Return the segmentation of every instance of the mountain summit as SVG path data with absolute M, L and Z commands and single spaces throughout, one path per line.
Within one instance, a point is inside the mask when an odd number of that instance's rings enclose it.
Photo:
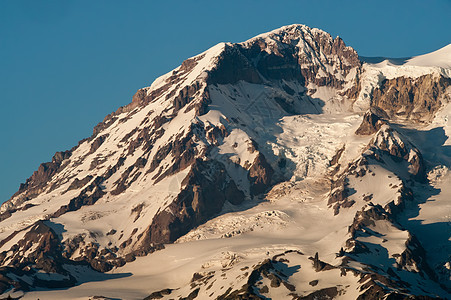
M 28 297 L 61 298 L 62 292 L 41 290 L 72 287 L 64 293 L 64 298 L 103 297 L 134 299 L 288 299 L 377 299 L 430 299 L 450 297 L 449 186 L 451 182 L 448 115 L 450 111 L 450 67 L 442 62 L 446 55 L 425 55 L 399 65 L 362 63 L 354 49 L 323 31 L 303 25 L 289 25 L 241 43 L 221 43 L 198 55 L 184 61 L 181 66 L 155 80 L 151 86 L 138 90 L 130 103 L 113 112 L 94 128 L 92 135 L 68 151 L 56 152 L 51 162 L 41 164 L 38 169 L 0 209 L 0 289 L 2 293 Z

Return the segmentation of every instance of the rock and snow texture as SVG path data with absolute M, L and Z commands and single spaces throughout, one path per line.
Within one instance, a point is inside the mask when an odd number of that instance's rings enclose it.
M 155 80 L 151 86 L 138 90 L 130 103 L 109 115 L 95 127 L 92 135 L 70 150 L 56 153 L 51 162 L 44 163 L 0 209 L 0 292 L 28 299 L 88 299 L 92 298 L 155 299 L 315 299 L 450 298 L 450 180 L 449 117 L 451 92 L 449 46 L 398 65 L 386 61 L 376 64 L 362 63 L 353 49 L 325 32 L 302 25 L 290 25 L 258 36 L 242 43 L 222 43 L 183 62 L 181 66 Z

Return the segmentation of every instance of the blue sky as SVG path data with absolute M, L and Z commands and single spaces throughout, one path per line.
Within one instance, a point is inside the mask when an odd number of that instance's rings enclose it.
M 0 120 L 0 203 L 6 201 L 42 162 L 49 161 L 55 152 L 72 148 L 81 139 L 91 135 L 93 127 L 111 112 L 128 103 L 137 89 L 149 85 L 158 76 L 176 67 L 185 59 L 223 41 L 240 42 L 256 35 L 288 24 L 299 23 L 325 30 L 334 36 L 339 35 L 362 56 L 406 57 L 430 52 L 451 43 L 451 0 L 343 1 L 233 1 L 79 1 L 24 1 L 2 0 L 0 4 L 0 95 L 2 112 Z

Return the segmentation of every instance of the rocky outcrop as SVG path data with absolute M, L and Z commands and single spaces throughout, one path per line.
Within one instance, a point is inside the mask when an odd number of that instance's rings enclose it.
M 286 294 L 295 299 L 301 299 L 296 293 L 296 287 L 289 282 L 290 273 L 289 269 L 298 269 L 300 266 L 287 267 L 289 262 L 284 256 L 288 253 L 295 253 L 295 255 L 303 255 L 302 252 L 289 250 L 270 258 L 266 259 L 250 267 L 245 267 L 242 271 L 246 270 L 244 274 L 245 283 L 241 287 L 237 286 L 232 286 L 215 298 L 223 300 L 242 299 L 265 299 L 269 292 L 273 289 L 280 292 L 284 291 Z M 199 289 L 208 285 L 211 281 L 215 280 L 213 274 L 206 274 L 206 276 L 200 276 L 194 277 L 191 286 L 195 289 Z M 263 281 L 267 282 L 266 286 Z
M 309 257 L 310 260 L 312 260 L 313 266 L 316 272 L 325 271 L 330 270 L 335 268 L 335 267 L 325 262 L 320 260 L 318 252 L 316 252 L 314 257 Z
M 251 194 L 256 195 L 260 194 L 266 191 L 271 183 L 272 175 L 275 173 L 271 166 L 266 160 L 263 154 L 259 153 L 254 160 L 249 170 L 248 177 L 250 181 L 251 185 Z
M 424 122 L 431 121 L 435 114 L 441 106 L 445 96 L 447 88 L 451 85 L 451 79 L 432 74 L 428 74 L 417 78 L 404 77 L 404 76 L 384 80 L 379 87 L 374 90 L 372 94 L 372 101 L 371 105 L 381 108 L 393 116 L 406 118 L 418 122 L 422 121 Z
M 25 183 L 21 183 L 18 191 L 7 202 L 3 203 L 0 209 L 1 215 L 0 219 L 4 219 L 8 215 L 8 211 L 15 210 L 23 203 L 32 199 L 48 188 L 47 184 L 52 178 L 62 167 L 63 162 L 71 156 L 73 150 L 67 150 L 69 151 L 58 152 L 57 151 L 53 157 L 51 162 L 42 163 L 38 168 L 38 170 L 33 173 L 32 176 L 27 179 Z
M 334 211 L 334 215 L 338 215 L 341 208 L 347 208 L 352 206 L 356 202 L 353 200 L 351 200 L 347 197 L 351 194 L 348 185 L 348 176 L 355 175 L 355 168 L 359 163 L 353 162 L 355 163 L 350 164 L 342 174 L 336 178 L 331 180 L 331 185 L 327 203 L 329 207 L 332 207 Z M 337 168 L 333 171 L 336 172 Z M 332 178 L 334 175 L 332 173 Z
M 202 94 L 203 92 L 203 88 L 200 83 L 201 82 L 196 81 L 195 83 L 189 86 L 186 86 L 179 91 L 178 95 L 173 98 L 173 103 L 174 107 L 173 114 L 176 114 L 179 110 L 192 102 L 197 94 Z M 188 111 L 191 106 L 188 106 L 188 109 L 184 112 Z
M 333 38 L 329 35 L 317 34 L 313 36 L 313 42 L 308 44 L 314 49 L 316 53 L 324 53 L 324 57 L 318 57 L 322 64 L 326 64 L 338 69 L 342 72 L 343 77 L 346 77 L 351 69 L 355 68 L 359 68 L 361 64 L 356 51 L 350 47 L 347 47 L 340 37 Z M 342 89 L 344 81 L 339 79 L 337 76 L 328 72 L 324 72 L 323 76 L 318 76 L 322 67 L 317 65 L 317 66 L 311 64 L 312 60 L 312 57 L 306 53 L 305 55 L 300 55 L 301 70 L 303 75 L 307 80 L 307 82 L 312 82 L 319 86 L 328 86 Z M 309 66 L 310 67 L 301 67 L 304 65 Z
M 63 161 L 71 156 L 71 151 L 65 151 L 63 152 L 56 152 L 51 162 L 44 163 L 40 165 L 37 171 L 35 171 L 31 177 L 27 179 L 25 183 L 20 185 L 19 191 L 15 195 L 19 194 L 27 189 L 29 195 L 31 196 L 35 193 L 39 193 L 40 189 L 44 187 L 47 182 L 51 179 L 54 174 L 56 174 Z
M 257 37 L 241 44 L 224 44 L 224 50 L 220 55 L 216 66 L 209 74 L 207 83 L 212 84 L 234 84 L 241 80 L 251 83 L 262 83 L 266 80 L 272 81 L 277 80 L 295 81 L 305 86 L 311 83 L 317 86 L 326 86 L 343 89 L 346 77 L 352 69 L 356 69 L 355 83 L 351 85 L 341 94 L 350 98 L 356 98 L 359 90 L 359 83 L 358 76 L 361 65 L 359 58 L 355 50 L 346 46 L 342 39 L 338 37 L 334 39 L 328 34 L 320 30 L 314 30 L 302 25 L 286 26 L 283 30 L 273 32 L 264 38 Z M 329 72 L 331 68 L 335 72 Z
M 68 188 L 67 191 L 74 190 L 78 189 L 83 187 L 93 179 L 93 176 L 89 175 L 86 176 L 86 177 L 80 180 L 77 178 L 74 179 L 74 180 Z
M 373 108 L 365 114 L 364 120 L 356 132 L 361 134 L 375 131 L 380 126 L 373 138 L 370 141 L 359 158 L 350 163 L 338 174 L 340 165 L 333 165 L 335 169 L 331 173 L 331 186 L 328 198 L 328 205 L 333 207 L 335 215 L 339 214 L 341 208 L 347 208 L 354 205 L 355 200 L 349 199 L 351 187 L 347 186 L 351 177 L 357 178 L 370 175 L 371 171 L 368 165 L 373 164 L 381 165 L 390 170 L 389 159 L 397 163 L 403 163 L 406 165 L 399 164 L 399 168 L 392 171 L 399 175 L 403 180 L 397 190 L 400 195 L 396 201 L 397 203 L 392 202 L 388 203 L 384 209 L 391 213 L 395 213 L 401 209 L 406 201 L 412 200 L 412 191 L 406 187 L 405 181 L 415 180 L 422 183 L 426 182 L 426 175 L 424 162 L 420 151 L 403 137 L 400 133 L 391 128 L 380 116 L 386 117 L 383 112 Z M 371 201 L 373 195 L 367 195 L 362 198 L 366 202 Z
M 356 213 L 353 223 L 349 226 L 348 231 L 353 239 L 358 231 L 363 231 L 363 228 L 370 226 L 375 226 L 375 221 L 380 220 L 391 220 L 389 214 L 379 205 L 374 205 L 370 203 L 369 207 L 365 207 L 361 210 Z
M 345 145 L 342 145 L 344 146 L 339 149 L 338 149 L 330 161 L 330 166 L 334 166 L 338 164 L 342 155 L 345 150 Z
M 139 157 L 134 164 L 130 166 L 123 172 L 121 176 L 118 180 L 114 182 L 116 188 L 111 191 L 112 196 L 113 195 L 117 195 L 121 193 L 127 189 L 142 173 L 140 170 L 139 172 L 139 170 L 144 168 L 147 162 L 147 159 L 143 157 Z
M 158 149 L 158 150 L 150 163 L 147 173 L 151 173 L 157 169 L 157 173 L 151 178 L 158 182 L 167 177 L 187 168 L 193 164 L 199 155 L 199 149 L 195 147 L 195 136 L 194 129 L 197 127 L 193 124 L 186 135 L 184 132 L 177 134 L 173 140 Z M 167 167 L 160 166 L 161 162 L 169 156 L 174 158 L 171 164 Z
M 342 248 L 338 256 L 344 257 L 342 267 L 347 267 L 349 261 L 358 260 L 362 254 L 366 257 L 378 257 L 377 260 L 362 261 L 367 265 L 366 273 L 360 274 L 361 278 L 359 282 L 363 284 L 360 289 L 364 292 L 357 299 L 371 299 L 385 295 L 393 290 L 409 293 L 407 289 L 410 285 L 409 280 L 405 281 L 407 277 L 402 277 L 402 272 L 398 274 L 401 270 L 411 271 L 416 269 L 415 273 L 419 273 L 422 278 L 428 278 L 434 282 L 438 279 L 430 267 L 427 262 L 426 253 L 421 245 L 414 235 L 404 230 L 396 221 L 397 215 L 405 206 L 406 201 L 411 200 L 411 194 L 402 187 L 400 199 L 395 204 L 393 201 L 389 203 L 384 207 L 378 204 L 374 205 L 371 201 L 360 210 L 356 212 L 353 223 L 349 226 L 348 231 L 351 237 L 346 241 L 347 251 Z M 403 251 L 399 253 L 391 253 L 391 257 L 387 258 L 380 257 L 380 251 L 376 243 L 368 243 L 365 239 L 371 236 L 380 237 L 386 235 L 377 232 L 377 222 L 383 222 L 378 224 L 384 228 L 384 226 L 406 233 L 408 237 L 405 242 L 405 247 Z M 389 297 L 397 297 L 400 295 L 396 292 Z M 388 241 L 384 238 L 382 244 Z M 420 300 L 424 296 L 418 296 Z M 427 295 L 424 299 L 430 299 Z M 372 263 L 377 261 L 377 265 Z M 384 285 L 380 285 L 381 281 Z M 412 296 L 414 300 L 416 296 Z
M 373 107 L 368 111 L 364 114 L 362 122 L 358 129 L 355 132 L 355 134 L 360 135 L 370 135 L 376 133 L 382 126 L 383 125 L 388 123 L 384 120 L 388 118 L 388 117 L 385 112 L 381 109 L 376 107 Z
M 272 80 L 280 80 L 297 81 L 302 83 L 307 86 L 309 82 L 319 86 L 326 86 L 338 88 L 343 88 L 344 78 L 348 75 L 351 69 L 359 69 L 361 65 L 359 58 L 355 50 L 346 46 L 342 39 L 338 37 L 334 39 L 326 32 L 301 25 L 293 25 L 285 27 L 281 30 L 273 32 L 266 37 L 257 37 L 242 44 L 243 54 L 251 61 L 256 62 L 255 66 L 260 74 L 266 78 Z M 329 72 L 327 66 L 341 74 L 339 75 Z
M 424 250 L 417 240 L 409 234 L 409 238 L 405 241 L 405 250 L 399 254 L 394 254 L 386 260 L 380 257 L 379 249 L 376 243 L 370 243 L 362 242 L 358 237 L 380 236 L 380 233 L 375 231 L 376 222 L 382 221 L 398 229 L 399 227 L 396 222 L 393 215 L 389 213 L 379 205 L 373 205 L 370 203 L 369 207 L 365 208 L 357 212 L 353 222 L 349 229 L 351 237 L 346 243 L 348 250 L 344 251 L 343 247 L 337 256 L 344 257 L 343 262 L 341 266 L 342 270 L 351 270 L 360 276 L 359 284 L 361 283 L 360 290 L 362 292 L 357 299 L 371 299 L 387 297 L 387 299 L 435 299 L 427 295 L 412 295 L 409 287 L 411 286 L 409 277 L 403 277 L 403 270 L 410 271 L 413 269 L 419 270 L 422 279 L 427 278 L 436 281 L 436 277 L 430 268 L 427 262 Z M 349 268 L 348 262 L 359 261 L 365 264 L 364 272 L 356 272 L 353 268 Z M 369 260 L 359 259 L 360 255 L 364 257 L 378 257 L 378 259 Z M 385 239 L 382 243 L 387 242 Z
M 148 296 L 143 299 L 144 300 L 149 300 L 160 299 L 167 295 L 169 295 L 171 294 L 173 290 L 171 289 L 162 289 L 164 290 L 157 291 L 152 293 Z
M 406 140 L 395 130 L 388 126 L 383 126 L 378 132 L 374 138 L 372 139 L 367 147 L 368 150 L 371 150 L 366 157 L 372 157 L 376 160 L 385 155 L 387 155 L 396 161 L 405 160 L 409 165 L 408 171 L 416 181 L 426 182 L 426 176 L 424 163 L 421 152 L 416 147 Z
M 99 136 L 91 143 L 90 152 L 89 150 L 88 154 L 94 153 L 103 143 L 108 136 L 108 134 L 103 135 Z
M 98 245 L 92 242 L 88 243 L 84 242 L 84 236 L 77 236 L 62 242 L 59 235 L 51 228 L 56 225 L 49 221 L 38 221 L 30 226 L 23 238 L 22 238 L 8 250 L 0 253 L 0 263 L 3 265 L 0 268 L 0 294 L 9 289 L 25 291 L 38 288 L 66 288 L 74 286 L 77 282 L 76 278 L 70 273 L 70 266 L 76 266 L 89 272 L 105 272 L 109 271 L 114 267 L 118 267 L 123 266 L 126 262 L 126 258 L 120 256 L 115 253 L 118 249 L 99 249 Z M 152 250 L 154 251 L 164 248 L 161 246 L 155 245 Z M 42 279 L 42 273 L 48 274 L 48 279 Z M 77 255 L 73 257 L 76 251 Z
M 233 204 L 240 204 L 244 199 L 244 193 L 237 188 L 234 182 L 227 174 L 223 165 L 217 161 L 197 159 L 188 175 L 182 183 L 183 189 L 174 201 L 167 207 L 155 216 L 150 227 L 149 233 L 149 241 L 155 243 L 167 243 L 172 242 L 186 233 L 193 228 L 205 222 L 210 218 L 220 212 L 225 202 L 227 201 Z
M 307 295 L 308 296 L 303 296 L 296 299 L 304 300 L 308 300 L 325 299 L 334 299 L 338 294 L 339 296 L 339 292 L 337 287 L 331 287 L 327 288 L 321 289 Z
M 62 256 L 62 247 L 56 233 L 42 221 L 39 221 L 34 224 L 19 242 L 11 247 L 9 251 L 0 253 L 0 261 L 3 266 L 0 270 L 0 294 L 11 288 L 18 290 L 29 290 L 29 283 L 25 280 L 19 280 L 24 276 L 32 277 L 36 272 L 42 272 L 61 275 L 62 279 L 57 281 L 37 279 L 32 283 L 36 287 L 66 287 L 73 286 L 76 281 L 63 267 L 63 263 L 68 263 Z M 15 274 L 14 279 L 10 279 L 11 274 Z M 27 255 L 22 255 L 27 252 Z
M 92 205 L 105 194 L 100 185 L 104 179 L 101 177 L 97 177 L 91 184 L 81 191 L 81 193 L 76 197 L 70 200 L 69 204 L 61 206 L 51 217 L 56 218 L 66 213 L 71 211 L 75 211 L 86 205 Z
M 415 235 L 410 234 L 405 244 L 406 248 L 400 255 L 396 257 L 398 265 L 407 270 L 413 269 L 418 270 L 422 277 L 428 277 L 435 281 L 438 279 L 436 275 L 429 265 L 426 258 L 426 252 L 421 244 L 415 236 Z
M 252 63 L 242 52 L 242 48 L 238 46 L 226 44 L 223 52 L 219 55 L 216 67 L 211 70 L 207 79 L 209 84 L 234 84 L 241 80 L 251 83 L 261 83 L 262 80 L 255 67 Z

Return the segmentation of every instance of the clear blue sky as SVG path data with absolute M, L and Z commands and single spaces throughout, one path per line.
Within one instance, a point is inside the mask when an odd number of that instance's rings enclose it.
M 149 85 L 158 76 L 176 67 L 185 59 L 223 41 L 240 42 L 256 35 L 288 24 L 299 23 L 329 31 L 333 36 L 339 35 L 362 56 L 406 57 L 430 52 L 451 43 L 451 0 L 342 1 L 245 1 L 195 1 L 74 1 L 0 0 L 0 91 L 1 107 L 0 130 L 0 203 L 6 201 L 42 162 L 49 161 L 54 152 L 69 149 L 81 139 L 91 135 L 93 127 L 109 113 L 128 103 L 137 89 Z

